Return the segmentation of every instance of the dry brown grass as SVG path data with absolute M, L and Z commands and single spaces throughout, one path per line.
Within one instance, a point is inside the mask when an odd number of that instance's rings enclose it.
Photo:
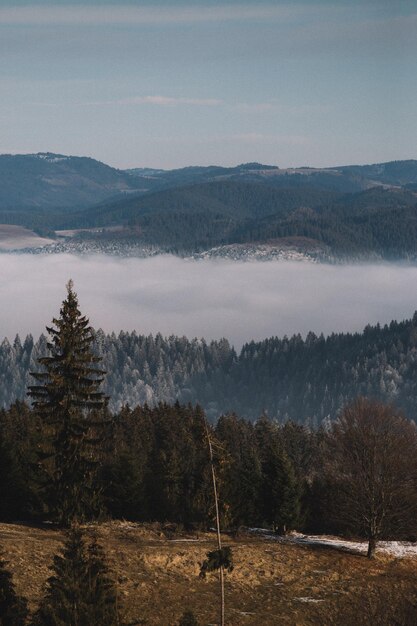
M 299 626 L 311 624 L 348 626 L 377 625 L 413 625 L 417 623 L 416 560 L 379 556 L 372 563 L 362 556 L 327 548 L 282 544 L 273 540 L 249 535 L 242 535 L 233 539 L 225 537 L 225 543 L 233 547 L 235 570 L 226 577 L 227 626 L 273 626 L 281 624 Z M 115 522 L 87 528 L 87 533 L 96 530 L 100 541 L 105 547 L 118 583 L 127 623 L 134 624 L 173 626 L 186 608 L 194 611 L 202 625 L 217 624 L 217 578 L 211 575 L 205 580 L 198 579 L 199 569 L 207 551 L 214 547 L 215 536 L 203 533 L 190 535 L 178 533 L 172 536 L 158 525 L 146 526 L 120 522 Z M 17 590 L 28 597 L 32 610 L 36 606 L 47 578 L 53 555 L 61 546 L 63 535 L 61 531 L 46 527 L 0 524 L 0 545 L 14 573 Z

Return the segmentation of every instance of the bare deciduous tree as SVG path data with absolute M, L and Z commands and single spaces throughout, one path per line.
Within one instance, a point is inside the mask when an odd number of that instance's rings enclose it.
M 207 572 L 219 571 L 220 591 L 220 626 L 225 626 L 225 597 L 224 576 L 225 570 L 230 572 L 233 570 L 232 551 L 230 547 L 222 546 L 220 522 L 219 501 L 214 461 L 213 442 L 207 422 L 206 418 L 203 417 L 204 421 L 205 431 L 209 452 L 215 509 L 217 540 L 217 550 L 211 551 L 207 553 L 207 559 L 203 562 L 200 572 L 200 577 L 204 578 Z
M 360 397 L 345 408 L 337 421 L 333 423 L 327 437 L 328 451 L 328 469 L 332 481 L 337 487 L 337 496 L 333 512 L 339 521 L 368 538 L 368 557 L 372 558 L 375 552 L 377 541 L 384 537 L 400 537 L 413 530 L 417 509 L 417 430 L 415 424 L 407 419 L 392 406 Z

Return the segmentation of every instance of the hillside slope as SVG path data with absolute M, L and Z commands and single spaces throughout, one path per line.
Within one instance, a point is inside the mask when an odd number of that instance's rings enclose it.
M 125 229 L 113 238 L 126 239 L 142 244 L 159 246 L 170 252 L 192 253 L 224 245 L 248 243 L 261 244 L 288 238 L 307 238 L 320 248 L 328 250 L 331 256 L 342 259 L 362 258 L 417 259 L 417 192 L 406 189 L 377 187 L 351 194 L 341 194 L 309 188 L 299 189 L 295 188 L 279 189 L 260 184 L 227 181 L 200 184 L 138 196 L 101 204 L 83 211 L 70 212 L 55 219 L 48 218 L 50 227 L 65 229 L 101 228 L 114 225 L 124 225 Z M 93 236 L 96 240 L 109 237 L 99 233 Z M 91 232 L 81 237 L 91 238 Z
M 321 548 L 288 544 L 243 533 L 238 538 L 224 537 L 224 541 L 233 548 L 235 570 L 226 576 L 226 615 L 229 626 L 258 626 L 330 624 L 337 626 L 357 626 L 359 614 L 361 626 L 396 624 L 402 626 L 414 624 L 416 619 L 415 559 L 399 559 L 382 555 L 372 562 L 360 555 L 331 548 Z M 169 526 L 147 527 L 132 523 L 115 522 L 88 527 L 87 532 L 95 533 L 105 547 L 120 590 L 120 601 L 127 624 L 145 624 L 152 626 L 175 626 L 185 610 L 193 610 L 201 625 L 216 624 L 218 617 L 218 581 L 215 575 L 209 575 L 205 581 L 198 578 L 199 570 L 207 551 L 214 548 L 214 534 L 175 534 Z M 37 607 L 53 556 L 61 548 L 63 536 L 61 531 L 50 528 L 8 524 L 0 524 L 0 536 L 5 556 L 14 574 L 18 592 L 28 597 L 32 611 Z
M 124 192 L 135 190 L 139 187 L 135 179 L 124 172 L 113 168 L 91 158 L 60 155 L 49 153 L 23 155 L 0 155 L 0 211 L 30 211 L 66 208 L 85 207 Z

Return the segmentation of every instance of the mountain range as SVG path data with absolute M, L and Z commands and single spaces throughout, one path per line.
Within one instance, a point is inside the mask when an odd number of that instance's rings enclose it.
M 20 225 L 54 237 L 56 232 L 75 241 L 116 241 L 121 245 L 156 246 L 164 251 L 189 254 L 245 244 L 269 246 L 274 249 L 289 245 L 296 249 L 308 246 L 317 249 L 327 258 L 360 258 L 417 259 L 417 160 L 411 160 L 369 165 L 357 165 L 326 168 L 310 168 L 282 169 L 276 166 L 250 163 L 230 168 L 215 166 L 166 170 L 146 168 L 119 170 L 90 158 L 41 153 L 33 155 L 0 155 L 0 223 Z

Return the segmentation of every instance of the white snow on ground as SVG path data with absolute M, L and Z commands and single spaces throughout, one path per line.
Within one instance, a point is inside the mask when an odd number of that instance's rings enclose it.
M 368 546 L 366 541 L 362 542 L 346 540 L 335 537 L 321 536 L 312 536 L 295 534 L 281 539 L 294 543 L 313 545 L 327 546 L 346 550 L 354 552 L 366 553 Z M 396 557 L 417 557 L 417 543 L 397 541 L 382 541 L 378 542 L 376 551 L 386 553 Z
M 367 541 L 354 541 L 342 539 L 337 537 L 322 535 L 305 535 L 294 532 L 285 536 L 275 535 L 266 529 L 255 528 L 251 528 L 250 531 L 262 535 L 266 538 L 285 543 L 292 543 L 302 545 L 314 545 L 345 550 L 350 552 L 366 554 L 368 546 Z M 376 552 L 384 553 L 398 558 L 409 557 L 417 558 L 417 542 L 393 541 L 381 541 L 377 543 Z
M 46 160 L 50 162 L 54 163 L 62 161 L 69 160 L 70 157 L 66 156 L 56 156 L 52 154 L 44 153 L 36 153 L 38 154 L 34 154 L 28 155 L 41 160 Z

